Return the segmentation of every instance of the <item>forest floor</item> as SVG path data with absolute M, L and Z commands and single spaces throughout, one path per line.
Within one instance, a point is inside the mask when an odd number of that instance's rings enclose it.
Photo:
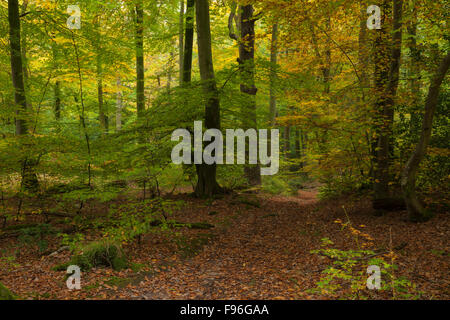
M 321 239 L 328 238 L 334 242 L 334 247 L 343 250 L 356 249 L 354 242 L 335 220 L 347 221 L 348 217 L 352 224 L 371 236 L 378 249 L 401 247 L 396 253 L 396 277 L 404 276 L 417 285 L 417 289 L 422 292 L 421 299 L 450 299 L 449 258 L 449 243 L 450 235 L 448 214 L 440 213 L 429 222 L 418 224 L 407 222 L 406 212 L 391 212 L 379 217 L 374 216 L 369 199 L 354 200 L 344 199 L 321 201 L 317 200 L 317 189 L 300 190 L 297 196 L 278 196 L 262 194 L 255 195 L 253 203 L 243 203 L 233 194 L 212 202 L 193 198 L 185 194 L 179 194 L 171 197 L 185 200 L 184 207 L 173 215 L 177 221 L 190 222 L 205 221 L 216 226 L 209 230 L 183 230 L 183 242 L 177 244 L 163 236 L 147 235 L 139 245 L 133 244 L 124 247 L 135 267 L 121 271 L 99 268 L 81 274 L 82 290 L 68 291 L 65 282 L 65 272 L 52 271 L 52 267 L 59 263 L 69 261 L 70 253 L 65 251 L 50 255 L 38 255 L 32 248 L 22 247 L 19 251 L 16 239 L 1 240 L 0 248 L 0 281 L 23 299 L 325 299 L 331 297 L 308 291 L 316 286 L 324 269 L 333 263 L 330 259 L 310 252 L 321 248 Z M 59 248 L 60 244 L 56 237 L 49 245 L 51 251 Z M 376 299 L 387 298 L 374 292 L 369 292 L 370 297 Z M 5 258 L 14 252 L 16 258 L 12 261 Z M 345 292 L 337 291 L 338 296 L 344 297 Z M 99 235 L 93 234 L 87 237 L 94 239 Z

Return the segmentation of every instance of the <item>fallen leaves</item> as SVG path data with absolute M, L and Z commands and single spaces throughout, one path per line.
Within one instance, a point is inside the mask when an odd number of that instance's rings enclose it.
M 231 206 L 229 197 L 214 201 L 214 205 L 205 206 L 204 201 L 181 196 L 186 202 L 185 208 L 174 215 L 177 220 L 186 222 L 203 221 L 222 226 L 213 231 L 214 237 L 197 247 L 193 255 L 183 260 L 173 243 L 156 235 L 147 235 L 140 246 L 136 244 L 130 245 L 126 249 L 132 261 L 143 266 L 138 272 L 129 269 L 118 272 L 110 269 L 94 269 L 87 273 L 82 273 L 82 290 L 69 291 L 65 284 L 64 273 L 50 270 L 54 264 L 69 260 L 69 252 L 62 252 L 54 256 L 37 257 L 34 253 L 23 250 L 11 268 L 0 270 L 0 281 L 25 299 L 245 299 L 322 299 L 328 297 L 307 293 L 308 289 L 314 287 L 327 263 L 326 259 L 315 256 L 309 251 L 320 248 L 321 238 L 329 237 L 338 248 L 347 249 L 351 244 L 334 221 L 346 221 L 346 216 L 340 208 L 345 204 L 348 214 L 355 225 L 364 227 L 364 231 L 372 235 L 377 246 L 381 248 L 389 248 L 389 228 L 392 228 L 393 246 L 405 243 L 409 244 L 395 254 L 399 268 L 397 276 L 406 275 L 425 293 L 424 298 L 446 299 L 450 297 L 448 290 L 448 246 L 449 232 L 448 215 L 439 215 L 432 221 L 421 224 L 408 223 L 403 220 L 406 212 L 398 212 L 375 218 L 367 200 L 351 205 L 344 199 L 321 203 L 308 196 L 315 192 L 309 192 L 307 197 L 289 197 L 258 195 L 261 199 L 261 208 L 240 204 Z M 201 231 L 187 229 L 182 231 L 190 240 L 201 236 Z M 277 213 L 270 219 L 264 218 L 268 212 Z M 2 247 L 10 246 L 14 243 L 2 243 Z M 207 214 L 213 209 L 218 214 L 212 215 Z M 53 248 L 58 246 L 55 238 Z

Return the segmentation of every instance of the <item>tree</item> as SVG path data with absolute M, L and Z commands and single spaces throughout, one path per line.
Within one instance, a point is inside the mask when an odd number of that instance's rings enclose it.
M 403 0 L 393 0 L 393 35 L 390 55 L 389 52 L 389 45 L 386 38 L 387 32 L 384 27 L 379 33 L 376 44 L 375 63 L 376 68 L 375 75 L 377 97 L 375 105 L 376 109 L 380 116 L 380 125 L 377 149 L 376 167 L 375 170 L 374 199 L 378 206 L 380 202 L 390 198 L 389 187 L 390 177 L 391 149 L 392 129 L 394 118 L 394 107 L 399 81 L 399 76 L 402 42 L 402 14 Z M 389 1 L 383 1 L 383 7 L 386 16 L 391 11 Z
M 95 33 L 95 40 L 94 47 L 96 51 L 96 67 L 97 87 L 97 91 L 98 107 L 100 128 L 101 128 L 104 135 L 108 130 L 107 121 L 107 117 L 105 113 L 104 105 L 103 84 L 103 59 L 102 54 L 103 48 L 102 48 L 101 25 L 101 10 L 103 10 L 102 6 L 99 7 L 100 12 L 96 16 L 94 19 Z
M 193 49 L 194 27 L 194 17 L 195 13 L 194 9 L 195 5 L 195 0 L 187 0 L 186 16 L 185 35 L 184 44 L 184 48 L 183 52 L 184 56 L 183 59 L 182 84 L 186 84 L 191 82 L 192 72 L 192 59 Z
M 270 78 L 270 105 L 269 109 L 270 121 L 270 126 L 274 128 L 277 112 L 277 103 L 275 90 L 276 86 L 276 76 L 277 78 L 276 68 L 278 60 L 278 23 L 274 23 L 272 27 L 271 50 L 271 58 L 270 63 L 271 61 Z
M 18 0 L 8 1 L 8 18 L 10 30 L 10 45 L 11 75 L 14 88 L 14 92 L 16 108 L 16 119 L 15 123 L 16 133 L 17 136 L 25 136 L 28 134 L 27 115 L 27 102 L 24 83 L 24 77 L 22 56 L 21 49 L 21 32 Z M 22 174 L 22 187 L 31 191 L 37 191 L 39 183 L 34 168 L 37 162 L 27 156 L 21 160 Z
M 244 129 L 257 129 L 256 104 L 256 99 L 257 89 L 255 85 L 255 63 L 254 59 L 255 53 L 255 22 L 257 18 L 254 15 L 254 8 L 252 4 L 240 5 L 238 9 L 239 10 L 238 19 L 236 17 L 236 11 L 237 5 L 233 1 L 228 23 L 230 37 L 239 43 L 239 56 L 238 60 L 240 73 L 241 77 L 240 92 L 244 95 L 245 99 L 241 106 L 242 116 L 241 114 L 242 125 Z M 244 173 L 249 184 L 253 186 L 261 184 L 261 177 L 259 165 L 246 165 L 244 168 Z M 237 20 L 237 28 L 240 33 L 238 36 L 234 33 L 233 22 Z M 246 148 L 246 158 L 248 158 L 248 148 Z
M 210 15 L 209 12 L 209 0 L 196 0 L 196 7 L 197 36 L 200 74 L 203 88 L 206 97 L 205 116 L 205 125 L 207 129 L 220 129 L 220 107 L 219 94 L 215 78 L 213 63 L 211 43 Z M 215 194 L 221 193 L 222 189 L 217 182 L 216 177 L 217 164 L 208 165 L 204 163 L 196 166 L 198 180 L 195 190 L 195 194 L 199 197 L 209 197 Z
M 145 110 L 145 98 L 144 75 L 144 8 L 144 4 L 143 0 L 137 0 L 135 7 L 135 35 L 136 57 L 136 66 L 137 84 L 136 88 L 137 102 L 137 108 L 138 118 L 142 117 Z
M 437 107 L 440 88 L 450 66 L 450 53 L 448 53 L 446 57 L 442 61 L 438 69 L 431 82 L 425 104 L 425 112 L 422 125 L 422 129 L 420 139 L 413 153 L 409 159 L 403 171 L 402 175 L 401 184 L 403 193 L 403 197 L 406 203 L 410 221 L 424 221 L 430 218 L 430 214 L 426 211 L 418 200 L 415 188 L 416 180 L 416 176 L 420 166 L 420 164 L 426 153 L 426 151 L 430 141 L 434 114 Z
M 255 85 L 255 63 L 254 59 L 255 53 L 255 23 L 256 19 L 254 15 L 254 9 L 251 4 L 240 6 L 240 27 L 241 35 L 239 45 L 239 64 L 242 81 L 240 87 L 240 91 L 248 97 L 242 107 L 242 120 L 244 129 L 257 129 L 256 104 L 256 99 L 257 89 Z M 246 165 L 244 168 L 244 172 L 249 184 L 253 186 L 261 184 L 261 177 L 259 165 Z M 247 155 L 249 148 L 246 148 Z
M 179 37 L 178 41 L 179 49 L 179 80 L 181 86 L 183 82 L 183 68 L 184 62 L 183 64 L 184 54 L 184 18 L 185 2 L 184 0 L 180 0 L 180 5 L 179 26 Z

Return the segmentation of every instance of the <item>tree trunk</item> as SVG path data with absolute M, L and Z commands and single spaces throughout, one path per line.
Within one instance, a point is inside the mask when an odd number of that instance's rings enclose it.
M 278 59 L 278 25 L 279 24 L 275 23 L 272 28 L 271 52 L 271 56 L 270 83 L 270 106 L 269 110 L 270 116 L 270 127 L 273 128 L 275 124 L 277 109 L 276 92 L 275 87 L 276 89 L 276 83 L 277 75 L 276 70 Z
M 23 64 L 23 71 L 24 81 L 25 93 L 29 92 L 30 81 L 29 80 L 30 75 L 29 74 L 29 67 L 27 55 L 27 40 L 26 35 L 23 31 L 21 34 L 21 39 L 22 43 L 21 47 Z M 30 115 L 33 111 L 33 107 L 31 99 L 27 98 L 27 109 Z M 22 13 L 25 13 L 27 9 L 28 5 L 28 0 L 24 0 L 22 6 L 21 11 L 22 9 Z
M 61 84 L 59 80 L 56 80 L 54 86 L 54 113 L 55 119 L 58 123 L 61 117 Z M 56 43 L 52 43 L 53 64 L 54 70 L 58 72 L 58 65 L 59 67 L 58 58 L 58 52 L 56 47 Z
M 410 8 L 411 20 L 408 25 L 407 29 L 408 33 L 408 37 L 409 59 L 409 64 L 408 68 L 410 81 L 410 93 L 412 98 L 411 115 L 410 125 L 411 135 L 415 131 L 418 126 L 419 122 L 419 116 L 421 101 L 421 95 L 420 66 L 421 55 L 417 45 L 417 27 L 418 23 L 417 19 L 417 11 L 416 4 L 417 0 L 410 0 Z
M 123 99 L 123 95 L 121 87 L 121 81 L 119 76 L 117 79 L 117 84 L 116 103 L 116 132 L 119 132 L 122 128 L 122 117 Z
M 390 176 L 389 172 L 391 160 L 391 147 L 392 128 L 394 116 L 394 106 L 398 85 L 401 53 L 402 35 L 402 12 L 403 0 L 394 0 L 393 13 L 393 34 L 391 55 L 389 55 L 388 47 L 385 27 L 380 31 L 376 45 L 380 47 L 376 49 L 375 63 L 377 70 L 375 73 L 376 81 L 377 99 L 376 104 L 377 110 L 380 114 L 380 125 L 378 141 L 375 173 L 374 198 L 377 200 L 390 198 L 389 189 Z M 384 8 L 385 14 L 391 10 L 388 1 L 384 1 Z
M 143 0 L 138 0 L 135 6 L 136 16 L 136 63 L 137 85 L 136 89 L 137 99 L 137 108 L 138 118 L 142 118 L 145 111 L 145 99 L 144 76 L 144 22 L 143 24 L 144 17 Z
M 424 221 L 430 218 L 431 215 L 423 208 L 417 197 L 415 187 L 417 173 L 421 162 L 425 155 L 431 137 L 433 118 L 438 102 L 439 93 L 441 85 L 448 71 L 450 64 L 450 53 L 448 53 L 441 63 L 438 70 L 432 80 L 430 86 L 425 105 L 425 114 L 423 119 L 421 136 L 415 150 L 411 156 L 404 169 L 402 175 L 401 183 L 404 199 L 406 203 L 410 221 Z
M 362 86 L 363 94 L 369 87 L 369 79 L 367 73 L 367 69 L 369 62 L 368 42 L 367 27 L 367 11 L 368 5 L 367 0 L 360 0 L 360 19 L 359 38 L 358 43 L 359 47 L 358 50 L 358 58 L 359 70 L 361 81 L 360 85 Z M 362 98 L 364 101 L 364 93 Z
M 17 106 L 16 113 L 16 135 L 22 135 L 26 134 L 28 130 L 26 118 L 27 118 L 27 104 L 24 85 L 22 56 L 21 51 L 21 35 L 18 2 L 17 0 L 8 1 L 8 15 L 10 30 L 11 65 L 12 73 L 11 73 L 13 85 L 14 86 L 15 102 Z
M 195 13 L 194 9 L 195 5 L 195 0 L 187 0 L 186 17 L 185 35 L 184 46 L 183 69 L 182 84 L 186 84 L 191 82 L 192 66 L 193 43 L 194 33 L 194 19 Z
M 210 22 L 209 5 L 209 0 L 196 0 L 196 14 L 199 62 L 200 74 L 204 92 L 207 98 L 205 109 L 205 125 L 207 129 L 220 129 L 220 106 L 219 95 L 215 78 L 212 55 Z M 198 180 L 195 192 L 198 197 L 209 197 L 215 194 L 223 192 L 216 180 L 216 164 L 210 165 L 202 164 L 196 166 L 198 178 Z
M 56 81 L 55 83 L 54 90 L 54 95 L 55 101 L 54 112 L 56 121 L 59 121 L 61 117 L 61 102 L 60 85 L 60 81 Z
M 10 30 L 11 66 L 11 75 L 14 88 L 14 93 L 16 108 L 16 119 L 15 124 L 17 136 L 23 136 L 28 134 L 27 117 L 28 119 L 27 101 L 25 91 L 23 73 L 23 66 L 21 48 L 21 36 L 19 10 L 18 0 L 10 0 L 8 3 L 8 18 Z M 22 164 L 22 180 L 21 184 L 24 189 L 34 192 L 38 190 L 39 183 L 34 169 L 36 162 L 26 157 L 21 160 Z
M 184 4 L 185 4 L 184 0 L 180 0 L 180 6 L 179 27 L 179 39 L 178 43 L 179 47 L 179 79 L 180 87 L 183 83 L 183 71 L 184 47 L 184 12 L 185 8 Z
M 108 130 L 106 117 L 104 109 L 103 88 L 103 82 L 101 61 L 100 54 L 97 59 L 98 60 L 97 65 L 97 91 L 98 103 L 99 119 L 100 127 L 102 131 L 102 135 L 103 134 L 107 133 Z
M 284 126 L 284 146 L 283 150 L 285 154 L 286 159 L 287 158 L 289 157 L 290 147 L 290 128 L 291 130 L 290 126 L 286 126 L 285 128 Z
M 299 159 L 302 157 L 301 146 L 301 129 L 297 128 L 295 128 L 295 150 L 294 154 L 297 159 Z
M 254 9 L 252 5 L 240 6 L 240 21 L 241 37 L 239 43 L 239 62 L 241 78 L 242 82 L 240 86 L 240 90 L 246 97 L 245 103 L 242 106 L 242 124 L 244 130 L 252 128 L 257 130 L 256 103 L 256 99 L 257 89 L 255 85 L 255 64 L 254 60 L 255 46 L 255 26 Z M 262 184 L 261 183 L 260 165 L 253 165 L 247 164 L 244 168 L 245 175 L 249 184 L 253 186 Z M 246 148 L 246 157 L 248 160 L 249 148 Z

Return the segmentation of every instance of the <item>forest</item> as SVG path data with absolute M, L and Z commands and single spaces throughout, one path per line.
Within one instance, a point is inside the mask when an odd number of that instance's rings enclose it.
M 448 300 L 450 296 L 449 261 L 450 155 L 450 84 L 447 77 L 450 64 L 449 1 L 443 0 L 0 0 L 0 300 Z

